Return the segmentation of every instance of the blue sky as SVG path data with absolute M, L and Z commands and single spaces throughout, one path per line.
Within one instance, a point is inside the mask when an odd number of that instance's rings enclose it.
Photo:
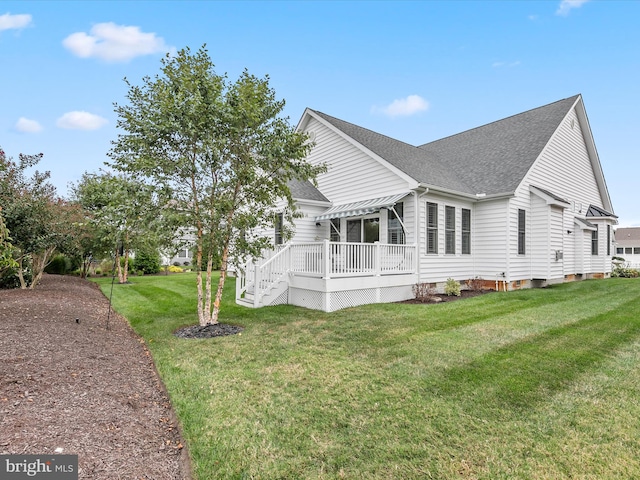
M 123 78 L 139 85 L 143 76 L 158 74 L 163 54 L 188 46 L 195 51 L 205 42 L 217 71 L 235 79 L 245 67 L 258 77 L 268 74 L 279 98 L 287 100 L 285 112 L 295 126 L 307 106 L 412 144 L 422 144 L 577 94 L 582 94 L 616 214 L 622 226 L 640 226 L 640 208 L 637 191 L 640 186 L 640 35 L 640 2 L 611 0 L 346 2 L 336 1 L 235 2 L 209 1 L 50 1 L 4 1 L 0 3 L 0 57 L 3 71 L 0 95 L 0 146 L 14 159 L 20 153 L 44 153 L 41 169 L 50 170 L 59 193 L 66 196 L 68 183 L 77 181 L 84 171 L 96 172 L 103 165 L 112 140 L 118 137 L 113 102 L 124 103 L 127 89 Z

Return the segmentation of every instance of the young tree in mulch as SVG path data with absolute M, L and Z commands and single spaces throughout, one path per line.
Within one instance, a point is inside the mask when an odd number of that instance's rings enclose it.
M 108 244 L 115 256 L 115 262 L 119 284 L 127 283 L 128 279 L 130 253 L 137 248 L 146 246 L 153 241 L 154 229 L 157 222 L 157 198 L 155 188 L 131 176 L 107 173 L 95 174 L 84 173 L 79 182 L 72 187 L 75 199 L 87 212 L 86 218 L 93 226 L 101 241 L 96 247 Z
M 287 183 L 292 179 L 305 180 L 314 179 L 323 169 L 304 161 L 311 146 L 306 135 L 297 132 L 281 114 L 285 101 L 277 99 L 268 77 L 258 78 L 245 71 L 231 84 L 224 75 L 218 75 L 204 45 L 194 54 L 187 48 L 163 59 L 160 74 L 143 78 L 142 87 L 128 83 L 127 105 L 115 105 L 122 131 L 110 152 L 112 166 L 122 171 L 151 179 L 152 183 L 172 193 L 172 199 L 163 206 L 180 215 L 195 237 L 197 273 L 198 318 L 201 326 L 218 323 L 220 304 L 229 262 L 249 255 L 256 256 L 272 243 L 268 237 L 250 234 L 273 226 L 275 206 L 284 199 L 289 206 L 287 210 L 290 221 L 295 209 Z M 212 269 L 217 260 L 222 265 L 217 290 L 212 293 Z M 206 264 L 205 279 L 202 272 Z

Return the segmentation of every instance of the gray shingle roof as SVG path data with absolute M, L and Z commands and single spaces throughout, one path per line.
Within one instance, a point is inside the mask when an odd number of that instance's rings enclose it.
M 514 192 L 579 96 L 571 97 L 448 137 L 416 147 L 316 111 L 320 117 L 419 182 L 471 195 L 482 193 L 489 195 Z
M 640 246 L 640 227 L 632 227 L 630 228 L 620 228 L 616 230 L 614 234 L 615 238 L 617 244 L 623 246 Z
M 293 179 L 288 184 L 289 188 L 294 199 L 305 200 L 309 200 L 330 202 L 310 181 L 302 181 Z

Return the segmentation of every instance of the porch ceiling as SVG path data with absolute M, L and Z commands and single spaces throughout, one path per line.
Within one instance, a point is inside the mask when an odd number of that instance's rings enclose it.
M 333 206 L 320 215 L 315 217 L 315 222 L 331 219 L 366 215 L 377 211 L 382 208 L 389 208 L 396 204 L 401 199 L 408 195 L 409 191 L 404 193 L 377 198 L 356 202 Z

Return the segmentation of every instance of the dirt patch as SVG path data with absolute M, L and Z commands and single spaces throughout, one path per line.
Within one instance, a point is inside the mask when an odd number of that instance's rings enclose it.
M 0 454 L 52 454 L 61 447 L 63 454 L 78 454 L 80 479 L 191 479 L 188 458 L 171 405 L 143 340 L 135 334 L 125 320 L 112 312 L 107 330 L 108 301 L 95 284 L 74 277 L 46 275 L 35 290 L 0 290 Z

